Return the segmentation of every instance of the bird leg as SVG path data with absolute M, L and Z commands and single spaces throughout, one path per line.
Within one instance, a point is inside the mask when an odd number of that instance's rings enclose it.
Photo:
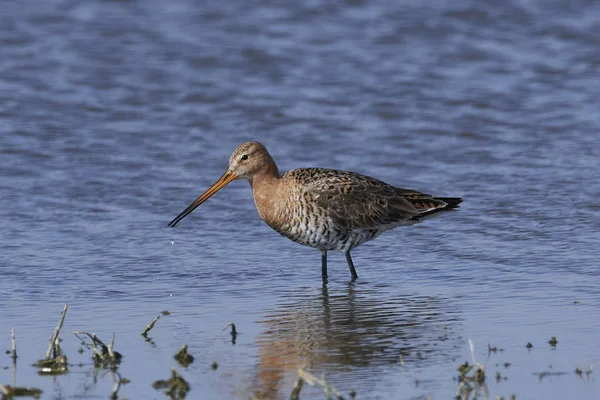
M 327 250 L 321 250 L 322 258 L 322 278 L 324 281 L 327 280 Z
M 358 277 L 349 251 L 348 252 L 344 252 L 352 277 L 352 281 L 356 280 Z

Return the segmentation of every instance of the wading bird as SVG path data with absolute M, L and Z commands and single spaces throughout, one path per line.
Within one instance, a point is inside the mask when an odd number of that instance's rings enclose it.
M 249 181 L 259 216 L 273 229 L 293 241 L 320 250 L 322 257 L 322 278 L 327 279 L 327 251 L 338 250 L 345 255 L 353 281 L 358 277 L 350 253 L 356 247 L 398 226 L 412 225 L 433 214 L 455 208 L 463 201 L 459 197 L 438 197 L 412 190 L 395 187 L 372 177 L 346 171 L 317 168 L 306 168 L 294 169 L 281 176 L 275 162 L 265 147 L 257 142 L 247 142 L 240 145 L 231 155 L 228 168 L 221 178 L 169 223 L 168 227 L 173 227 L 205 201 L 234 179 L 245 179 Z

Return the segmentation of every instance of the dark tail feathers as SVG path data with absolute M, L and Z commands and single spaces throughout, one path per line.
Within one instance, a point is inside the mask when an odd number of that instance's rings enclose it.
M 434 197 L 434 199 L 440 200 L 448 204 L 447 205 L 447 206 L 442 209 L 444 210 L 448 210 L 453 209 L 459 207 L 459 204 L 462 203 L 463 199 L 462 198 L 452 197 Z
M 424 218 L 440 212 L 450 210 L 459 207 L 459 205 L 463 200 L 462 198 L 448 197 L 433 197 L 433 200 L 438 200 L 442 201 L 446 203 L 446 207 L 441 207 L 428 211 L 421 213 L 417 216 L 410 218 L 413 220 L 418 221 Z

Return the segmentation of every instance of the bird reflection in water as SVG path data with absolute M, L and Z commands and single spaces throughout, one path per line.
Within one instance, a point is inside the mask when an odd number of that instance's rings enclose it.
M 459 354 L 462 343 L 455 333 L 461 320 L 458 312 L 451 309 L 446 299 L 423 296 L 398 295 L 391 292 L 396 290 L 384 285 L 354 284 L 333 288 L 324 283 L 321 289 L 306 288 L 284 295 L 279 305 L 260 322 L 266 329 L 258 336 L 259 360 L 254 377 L 253 387 L 257 398 L 273 399 L 287 398 L 297 376 L 297 370 L 302 367 L 319 375 L 323 373 L 335 376 L 338 372 L 353 371 L 344 375 L 346 380 L 351 380 L 348 389 L 355 387 L 357 379 L 367 377 L 366 382 L 376 380 L 377 367 L 390 366 L 403 363 L 406 367 L 421 367 Z

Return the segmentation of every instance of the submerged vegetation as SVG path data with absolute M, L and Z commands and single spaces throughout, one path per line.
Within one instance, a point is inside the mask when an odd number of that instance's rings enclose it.
M 116 339 L 114 333 L 107 344 L 94 333 L 76 331 L 72 333 L 80 340 L 79 352 L 90 351 L 95 371 L 105 371 L 112 379 L 114 383 L 108 398 L 112 400 L 119 400 L 119 391 L 122 386 L 130 382 L 127 378 L 120 376 L 119 367 L 123 357 L 121 353 L 115 350 Z M 458 385 L 455 395 L 456 400 L 490 399 L 487 386 L 487 375 L 484 365 L 476 360 L 473 342 L 468 340 L 472 360 L 462 362 L 457 368 L 459 374 L 456 378 Z M 60 334 L 69 306 L 65 304 L 57 325 L 52 334 L 45 356 L 32 365 L 37 369 L 40 376 L 53 376 L 66 374 L 70 371 L 67 356 L 61 346 Z M 353 389 L 345 394 L 329 382 L 324 375 L 317 376 L 303 368 L 297 370 L 297 378 L 293 388 L 290 388 L 290 400 L 301 400 L 303 388 L 308 385 L 321 389 L 326 400 L 347 400 L 356 398 L 356 393 Z M 13 376 L 13 385 L 0 384 L 0 395 L 3 400 L 21 397 L 40 398 L 43 390 L 33 387 L 16 385 L 17 343 L 15 330 L 11 329 L 11 348 L 5 352 L 12 358 Z M 185 399 L 191 390 L 191 386 L 176 368 L 171 368 L 169 379 L 160 379 L 152 383 L 153 388 L 164 393 L 169 398 L 175 400 Z M 194 362 L 194 357 L 188 351 L 188 345 L 184 344 L 173 356 L 180 367 L 186 368 Z M 589 378 L 594 364 L 585 361 L 575 368 L 575 374 L 582 379 Z M 165 310 L 155 317 L 142 332 L 144 339 L 151 342 L 148 334 L 154 327 L 161 315 L 165 316 L 171 314 Z M 569 373 L 551 370 L 533 373 L 540 381 L 549 376 L 563 376 Z M 235 346 L 238 333 L 235 323 L 229 323 L 223 330 L 230 328 L 231 342 Z M 488 344 L 488 357 L 500 355 L 505 350 Z M 495 383 L 506 382 L 509 378 L 499 371 L 495 371 Z M 507 361 L 494 364 L 498 368 L 503 366 L 505 372 L 512 364 Z M 556 348 L 558 341 L 554 335 L 548 342 L 552 349 Z M 404 358 L 400 354 L 399 365 L 405 370 Z M 209 367 L 216 371 L 220 365 L 215 361 Z M 256 400 L 266 400 L 254 394 L 252 398 Z M 527 343 L 528 350 L 533 347 L 532 343 Z M 515 400 L 516 396 L 512 394 L 508 399 Z M 496 399 L 506 399 L 498 395 Z
M 164 390 L 166 395 L 174 400 L 186 399 L 185 398 L 190 390 L 190 386 L 184 378 L 180 376 L 176 370 L 172 368 L 171 373 L 171 377 L 167 380 L 159 380 L 155 381 L 152 385 L 156 390 Z
M 65 304 L 58 323 L 51 337 L 49 345 L 44 359 L 39 360 L 33 365 L 39 369 L 38 373 L 41 375 L 58 375 L 68 373 L 68 367 L 66 355 L 61 352 L 59 334 L 65 319 L 68 308 L 68 304 Z
M 459 376 L 458 379 L 459 384 L 456 395 L 456 399 L 462 399 L 477 398 L 480 392 L 487 398 L 488 396 L 488 391 L 485 382 L 486 377 L 484 366 L 476 361 L 474 346 L 470 338 L 469 343 L 472 359 L 472 364 L 470 364 L 466 361 L 458 367 Z
M 188 345 L 183 345 L 177 352 L 174 357 L 177 362 L 183 367 L 187 368 L 194 360 L 194 357 L 187 352 Z

